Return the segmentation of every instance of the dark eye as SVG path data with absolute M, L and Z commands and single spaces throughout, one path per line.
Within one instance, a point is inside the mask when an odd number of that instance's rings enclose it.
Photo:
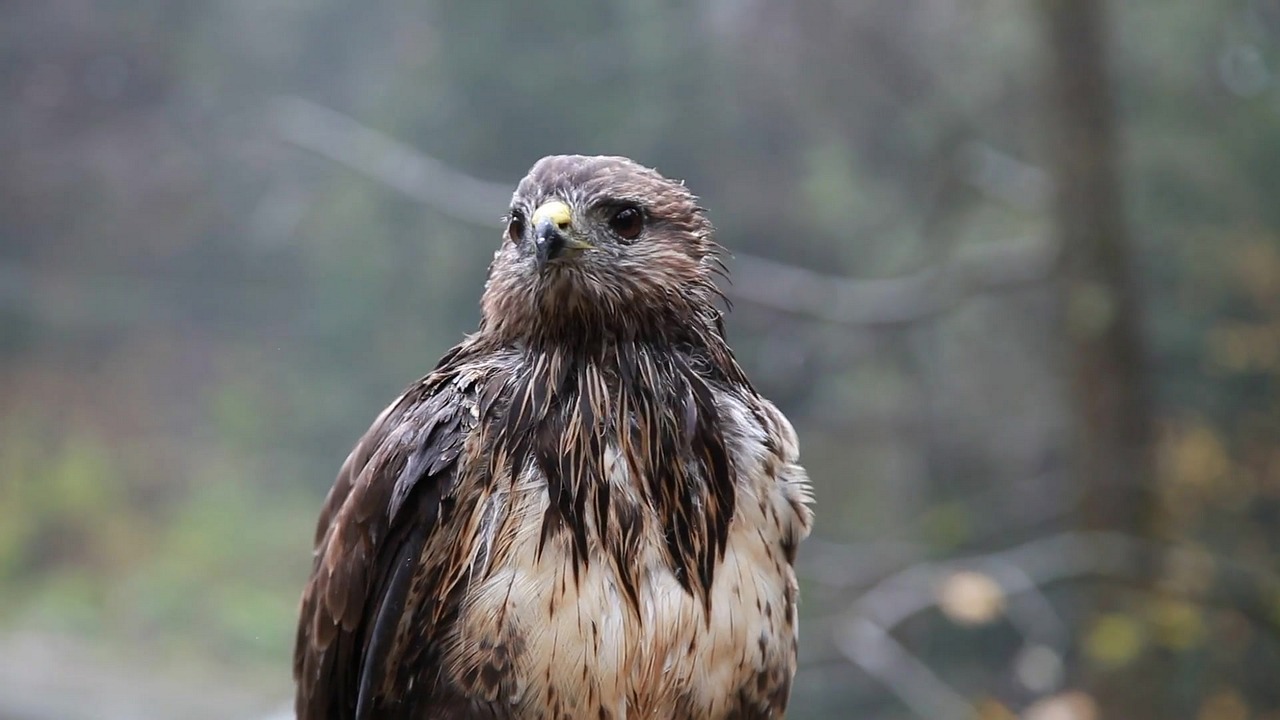
M 640 209 L 633 207 L 625 207 L 616 211 L 609 221 L 610 228 L 621 237 L 628 240 L 633 240 L 641 234 L 644 226 L 644 219 Z
M 507 232 L 507 236 L 510 241 L 514 243 L 518 243 L 523 238 L 525 230 L 525 219 L 522 212 L 513 209 L 509 217 Z

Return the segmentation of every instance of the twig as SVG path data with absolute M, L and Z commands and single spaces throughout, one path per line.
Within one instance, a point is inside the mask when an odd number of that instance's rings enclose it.
M 1064 579 L 1095 575 L 1112 577 L 1132 574 L 1137 569 L 1144 545 L 1141 541 L 1115 533 L 1065 532 L 995 553 L 945 561 L 920 563 L 883 580 L 856 600 L 850 610 L 849 615 L 870 618 L 884 628 L 891 629 L 918 613 L 934 606 L 936 602 L 934 591 L 940 579 L 964 570 L 978 570 L 992 577 L 1006 595 L 1015 595 Z
M 878 624 L 866 618 L 857 618 L 838 630 L 834 641 L 842 654 L 870 675 L 880 681 L 896 695 L 919 717 L 934 720 L 966 720 L 979 716 L 974 707 L 956 690 L 942 680 L 921 660 L 911 653 Z
M 1023 286 L 1043 281 L 1052 275 L 1058 256 L 1057 246 L 1046 238 L 995 243 L 959 250 L 946 263 L 911 275 L 882 279 L 856 279 L 824 274 L 744 253 L 736 253 L 733 264 L 736 281 L 728 290 L 730 297 L 791 313 L 852 326 L 890 326 L 922 320 L 952 307 L 974 292 Z M 494 228 L 510 199 L 510 186 L 476 179 L 346 115 L 298 97 L 283 96 L 276 99 L 271 110 L 272 123 L 280 139 L 343 164 L 457 220 Z
M 889 630 L 920 612 L 936 605 L 934 590 L 939 580 L 957 572 L 974 569 L 991 577 L 1006 596 L 1021 594 L 1061 581 L 1091 577 L 1131 583 L 1150 577 L 1151 567 L 1174 561 L 1192 549 L 1153 542 L 1118 533 L 1070 531 L 1031 541 L 1004 551 L 951 560 L 919 563 L 881 581 L 853 602 L 846 616 L 868 617 Z M 1174 587 L 1159 586 L 1145 589 L 1213 606 L 1234 608 L 1271 632 L 1280 626 L 1271 612 L 1276 597 L 1280 597 L 1280 578 L 1261 569 L 1243 566 L 1221 557 L 1206 558 L 1217 581 L 1212 587 L 1196 592 Z
M 512 186 L 484 181 L 457 171 L 403 143 L 344 114 L 296 96 L 281 96 L 274 100 L 270 112 L 271 122 L 277 134 L 286 141 L 347 166 L 393 188 L 411 198 L 459 221 L 496 229 L 511 197 Z
M 961 571 L 980 571 L 993 580 L 1005 597 L 1032 593 L 1032 602 L 1010 617 L 1027 642 L 1044 643 L 1060 655 L 1069 636 L 1066 626 L 1041 592 L 1045 586 L 1065 580 L 1095 577 L 1130 582 L 1149 577 L 1151 564 L 1178 562 L 1182 554 L 1195 551 L 1110 532 L 1065 532 L 994 553 L 950 560 L 918 563 L 881 581 L 853 602 L 846 611 L 825 621 L 834 625 L 834 647 L 844 658 L 877 677 L 921 718 L 970 717 L 963 713 L 970 709 L 961 696 L 891 637 L 892 630 L 913 616 L 938 604 L 937 587 L 942 580 Z M 1276 631 L 1277 622 L 1269 610 L 1280 593 L 1280 579 L 1268 573 L 1213 557 L 1213 569 L 1218 581 L 1213 588 L 1193 593 L 1184 588 L 1158 586 L 1146 589 L 1213 606 L 1234 608 L 1267 630 Z
M 730 291 L 734 298 L 846 325 L 863 326 L 891 326 L 917 322 L 953 308 L 966 298 L 980 291 L 1015 288 L 1043 282 L 1051 276 L 1057 260 L 1056 248 L 1046 240 L 1007 241 L 957 250 L 949 260 L 937 266 L 908 275 L 881 279 L 855 279 L 823 274 L 803 268 L 749 255 L 737 254 L 734 269 L 735 282 Z

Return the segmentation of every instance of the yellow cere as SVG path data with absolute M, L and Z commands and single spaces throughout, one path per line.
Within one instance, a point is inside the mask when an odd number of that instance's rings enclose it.
M 566 203 L 557 200 L 548 202 L 539 207 L 533 214 L 531 220 L 532 226 L 537 227 L 543 220 L 550 220 L 557 228 L 563 228 L 569 225 L 572 219 L 570 208 Z

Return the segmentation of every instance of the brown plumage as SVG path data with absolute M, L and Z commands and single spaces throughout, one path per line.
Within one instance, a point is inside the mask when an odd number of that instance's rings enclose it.
M 721 271 L 709 221 L 684 186 L 623 158 L 560 156 L 540 160 L 514 193 L 509 223 L 485 286 L 480 327 L 382 413 L 345 461 L 325 503 L 317 528 L 314 570 L 302 599 L 294 665 L 299 720 L 355 718 L 780 718 L 785 712 L 796 656 L 796 583 L 791 563 L 810 526 L 808 482 L 797 460 L 796 436 L 786 418 L 752 388 L 724 339 L 715 278 Z

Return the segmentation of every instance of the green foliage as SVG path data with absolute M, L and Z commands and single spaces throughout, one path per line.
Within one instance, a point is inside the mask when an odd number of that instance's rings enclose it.
M 333 108 L 478 178 L 510 184 L 539 156 L 556 152 L 623 153 L 690 181 L 733 252 L 758 254 L 832 276 L 883 279 L 941 267 L 967 250 L 1034 241 L 1051 233 L 1044 193 L 1042 33 L 1020 0 L 700 3 L 562 0 L 550 4 L 117 1 L 93 4 L 28 3 L 0 25 L 0 449 L 0 625 L 88 636 L 109 647 L 208 655 L 226 663 L 270 666 L 284 689 L 296 600 L 309 565 L 314 518 L 339 462 L 379 409 L 477 323 L 477 301 L 501 223 L 472 227 L 336 163 L 283 144 L 271 123 L 275 98 L 294 94 Z M 1262 569 L 1275 568 L 1280 494 L 1280 168 L 1274 78 L 1280 54 L 1275 11 L 1263 2 L 1110 2 L 1126 211 L 1133 232 L 1160 433 L 1156 513 L 1161 536 L 1198 549 L 1157 572 L 1159 585 L 1198 598 L 1222 578 L 1222 558 Z M 757 385 L 794 419 L 817 490 L 819 535 L 852 543 L 903 542 L 930 559 L 993 549 L 1064 524 L 1073 503 L 1061 323 L 1106 318 L 1108 298 L 1087 293 L 1064 305 L 1053 282 L 974 292 L 918 323 L 844 327 L 741 301 L 729 319 L 730 338 Z M 1045 591 L 1076 625 L 1070 646 L 1087 671 L 1123 671 L 1160 657 L 1174 717 L 1245 717 L 1250 707 L 1275 704 L 1275 645 L 1244 615 L 1175 598 L 1144 598 L 1125 608 L 1079 608 L 1072 593 Z M 904 642 L 974 699 L 982 718 L 1020 715 L 1030 699 L 1007 689 L 1007 627 L 972 631 L 963 642 L 926 643 L 931 615 Z M 862 715 L 901 718 L 905 710 L 828 662 L 831 648 L 807 641 L 805 664 L 795 717 L 832 717 L 868 696 Z M 815 619 L 844 612 L 858 588 L 828 588 L 806 577 L 804 613 Z M 1082 699 L 1066 692 L 1050 697 L 1072 707 Z
M 95 432 L 84 432 L 41 443 L 34 428 L 50 426 L 31 417 L 32 428 L 14 427 L 10 417 L 3 457 L 0 491 L 0 620 L 26 627 L 96 637 L 107 643 L 144 643 L 159 648 L 178 647 L 277 666 L 287 657 L 297 590 L 306 570 L 313 504 L 291 492 L 274 493 L 250 480 L 263 470 L 241 457 L 207 458 L 195 474 L 181 482 L 174 502 L 160 509 L 138 500 L 139 484 L 130 481 L 122 461 Z M 251 408 L 253 396 L 230 390 L 217 397 L 214 422 L 230 430 L 231 440 L 261 421 Z

